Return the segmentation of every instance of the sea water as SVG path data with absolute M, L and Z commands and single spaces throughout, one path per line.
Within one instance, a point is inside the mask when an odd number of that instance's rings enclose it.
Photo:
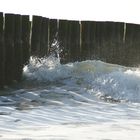
M 105 62 L 94 60 L 89 60 L 65 64 L 60 64 L 60 60 L 52 56 L 40 59 L 31 57 L 28 65 L 24 67 L 23 77 L 23 81 L 14 87 L 1 91 L 0 102 L 0 139 L 5 140 L 17 140 L 15 139 L 24 140 L 90 140 L 139 140 L 140 138 L 140 69 L 105 63 Z

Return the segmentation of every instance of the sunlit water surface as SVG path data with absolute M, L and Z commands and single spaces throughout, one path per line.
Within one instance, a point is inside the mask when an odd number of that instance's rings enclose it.
M 140 140 L 140 68 L 131 68 L 105 63 L 101 61 L 89 60 L 81 62 L 70 63 L 63 65 L 60 64 L 58 59 L 51 57 L 39 59 L 31 58 L 28 66 L 24 66 L 23 81 L 15 87 L 6 89 L 5 91 L 1 92 L 2 96 L 0 96 L 0 139 L 12 140 L 18 139 L 27 140 L 31 139 L 42 140 L 86 140 L 90 139 L 99 140 Z

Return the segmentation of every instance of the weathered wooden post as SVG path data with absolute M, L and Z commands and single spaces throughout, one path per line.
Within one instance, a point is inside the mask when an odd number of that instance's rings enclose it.
M 31 50 L 30 46 L 30 42 L 31 44 L 30 40 L 31 26 L 29 19 L 29 16 L 27 15 L 23 15 L 22 18 L 22 41 L 23 55 L 23 65 L 24 65 L 28 64 L 30 56 L 30 48 Z
M 113 22 L 97 22 L 96 25 L 96 50 L 97 58 L 100 58 L 100 60 L 103 60 L 107 62 L 113 63 L 117 63 L 117 62 L 121 63 L 118 56 L 120 56 L 119 49 L 120 48 L 122 47 L 123 39 L 124 26 L 123 23 Z
M 103 22 L 96 22 L 96 27 L 95 36 L 96 40 L 95 38 L 96 46 L 95 47 L 96 59 L 100 58 L 101 54 L 102 38 L 102 32 L 101 34 L 102 26 Z
M 38 56 L 40 50 L 40 46 L 41 32 L 42 18 L 41 16 L 33 16 L 32 19 L 32 28 L 31 43 L 31 55 L 35 55 Z
M 13 14 L 5 14 L 5 30 L 4 34 L 5 44 L 5 83 L 7 84 L 11 84 L 14 78 L 15 64 L 15 57 L 14 42 L 15 25 L 15 15 Z
M 123 63 L 124 51 L 123 45 L 124 41 L 123 43 L 124 39 L 123 41 L 124 37 L 124 23 L 120 22 L 114 22 L 114 24 L 112 26 L 113 29 L 111 30 L 113 30 L 111 35 L 111 39 L 112 41 L 110 42 L 110 46 L 112 46 L 112 48 L 110 48 L 111 52 L 110 59 L 107 61 L 109 62 L 113 61 L 111 62 L 117 64 L 121 64 Z
M 112 62 L 113 56 L 114 42 L 115 34 L 115 30 L 114 26 L 115 28 L 115 23 L 113 22 L 103 22 L 102 25 L 100 32 L 101 36 L 101 51 L 100 49 L 102 59 L 106 61 L 107 62 Z
M 70 49 L 69 54 L 70 52 L 70 61 L 74 62 L 76 61 L 80 61 L 80 54 L 81 50 L 80 45 L 80 25 L 79 21 L 69 21 L 68 26 L 68 45 Z
M 48 51 L 48 33 L 49 23 L 49 19 L 47 18 L 43 18 L 42 20 L 41 31 L 40 46 L 40 55 L 38 56 L 43 57 L 46 55 L 47 55 Z
M 50 19 L 49 22 L 49 45 L 51 45 L 54 39 L 56 34 L 58 31 L 58 24 L 57 19 Z
M 91 54 L 90 50 L 91 42 L 90 35 L 90 31 L 92 27 L 90 27 L 90 23 L 89 22 L 91 21 L 81 21 L 82 26 L 81 24 L 82 28 L 82 41 L 81 52 L 81 56 L 82 60 L 90 59 L 90 52 Z
M 96 56 L 94 49 L 95 51 L 95 38 L 96 26 L 96 22 L 92 21 L 83 21 L 81 22 L 82 26 L 81 24 L 82 28 L 81 31 L 82 35 L 82 39 L 81 43 L 82 41 L 81 50 L 81 54 L 82 60 L 90 59 L 95 58 L 95 54 Z
M 3 13 L 0 13 L 0 89 L 3 88 L 4 84 L 4 79 L 5 81 L 4 77 L 5 78 L 4 74 L 5 76 L 4 72 L 5 68 L 4 70 L 5 63 L 5 59 L 4 56 L 5 58 L 4 49 L 4 43 L 3 28 Z
M 15 72 L 14 76 L 15 74 L 14 80 L 19 81 L 20 81 L 22 77 L 23 61 L 23 55 L 22 40 L 22 16 L 20 15 L 15 15 L 15 29 L 14 42 L 15 62 Z
M 61 63 L 65 63 L 68 62 L 69 58 L 69 51 L 70 49 L 68 45 L 68 21 L 66 20 L 59 20 L 59 29 L 58 33 L 60 44 L 61 48 L 62 46 L 63 51 L 61 57 L 60 55 L 61 59 Z
M 140 25 L 135 24 L 131 24 L 127 23 L 126 26 L 125 44 L 124 46 L 125 50 L 125 65 L 131 66 L 135 66 L 139 65 L 140 59 L 140 38 L 139 40 L 140 36 Z
M 97 50 L 97 56 L 102 60 L 107 61 L 110 54 L 109 55 L 109 50 L 108 48 L 111 40 L 110 35 L 112 31 L 110 28 L 112 28 L 111 26 L 112 26 L 110 23 L 106 22 L 97 22 L 96 27 L 96 31 L 97 47 L 98 52 Z M 111 49 L 110 52 L 111 54 Z M 109 26 L 110 24 L 110 27 Z

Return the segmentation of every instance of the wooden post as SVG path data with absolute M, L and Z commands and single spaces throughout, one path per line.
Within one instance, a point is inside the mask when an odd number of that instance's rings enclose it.
M 48 34 L 49 20 L 48 18 L 44 18 L 42 19 L 41 32 L 40 47 L 40 57 L 45 57 L 43 56 L 47 55 L 48 51 Z
M 20 15 L 15 15 L 15 30 L 14 41 L 15 57 L 15 75 L 14 80 L 19 81 L 20 81 L 22 77 L 23 61 L 23 56 L 22 41 L 22 16 Z
M 94 54 L 95 44 L 95 39 L 96 23 L 93 21 L 83 21 L 81 22 L 82 26 L 82 41 L 81 54 L 82 60 L 85 60 L 95 58 L 95 52 Z
M 95 36 L 96 40 L 95 38 L 96 43 L 95 50 L 96 55 L 96 59 L 99 59 L 101 57 L 101 53 L 102 39 L 102 31 L 101 33 L 102 29 L 102 26 L 103 22 L 96 22 L 96 27 Z
M 134 24 L 128 24 L 127 22 L 126 27 L 125 43 L 124 49 L 125 47 L 125 65 L 130 66 L 135 66 L 139 65 L 140 59 L 140 38 L 139 40 L 140 36 L 140 25 Z
M 76 61 L 80 61 L 80 48 L 81 50 L 80 45 L 80 25 L 79 21 L 69 21 L 68 26 L 68 31 L 69 29 L 68 34 L 68 45 L 70 49 L 69 54 L 70 52 L 70 61 L 74 62 Z
M 22 41 L 23 55 L 23 65 L 24 65 L 28 64 L 30 56 L 30 39 L 31 25 L 29 20 L 29 16 L 27 15 L 23 15 L 22 18 Z
M 114 26 L 115 28 L 115 23 L 113 22 L 104 22 L 102 23 L 101 34 L 101 49 L 100 53 L 101 51 L 101 56 L 103 60 L 107 62 L 112 62 L 113 64 L 113 60 L 111 59 L 114 59 L 113 54 L 113 50 L 115 46 L 114 45 L 115 33 L 116 35 L 115 30 Z
M 33 16 L 32 20 L 33 18 L 32 23 L 32 29 L 31 44 L 31 55 L 34 55 L 38 56 L 40 48 L 40 44 L 41 32 L 42 18 L 41 16 Z
M 56 34 L 58 31 L 58 24 L 57 19 L 50 19 L 49 22 L 49 45 L 51 45 L 54 39 Z
M 97 58 L 99 58 L 101 60 L 112 63 L 116 63 L 118 62 L 120 63 L 119 57 L 121 57 L 119 51 L 120 53 L 119 48 L 123 47 L 122 46 L 123 40 L 123 32 L 124 30 L 123 23 L 111 22 L 97 22 L 96 25 L 96 50 Z
M 58 34 L 60 42 L 60 47 L 62 47 L 63 51 L 61 57 L 60 55 L 61 59 L 61 63 L 65 63 L 68 62 L 69 58 L 69 50 L 70 48 L 68 46 L 68 21 L 66 20 L 59 20 L 59 29 Z
M 121 65 L 123 61 L 124 57 L 124 50 L 123 46 L 124 32 L 124 23 L 120 22 L 114 22 L 113 26 L 113 30 L 111 36 L 111 40 L 113 40 L 109 43 L 111 43 L 110 46 L 112 46 L 110 60 L 113 62 L 111 63 L 119 64 Z M 108 62 L 110 62 L 109 60 Z
M 3 28 L 3 13 L 0 13 L 0 89 L 3 88 L 4 84 L 4 78 L 5 78 L 4 74 L 5 76 L 4 72 L 4 68 L 5 64 L 4 66 L 5 62 L 5 58 L 3 57 L 5 57 L 4 50 L 4 43 Z
M 13 14 L 5 14 L 5 32 L 4 36 L 5 40 L 5 83 L 9 85 L 10 84 L 11 84 L 14 78 L 15 64 L 15 59 L 14 44 L 14 40 L 15 24 L 15 15 Z
M 108 47 L 110 47 L 109 45 L 111 40 L 110 36 L 111 38 L 112 28 L 112 24 L 111 24 L 107 22 L 100 22 L 99 24 L 98 22 L 99 26 L 97 25 L 99 34 L 98 38 L 99 42 L 99 58 L 102 60 L 107 62 L 109 57 L 110 57 L 111 51 Z M 109 52 L 110 50 L 110 54 Z

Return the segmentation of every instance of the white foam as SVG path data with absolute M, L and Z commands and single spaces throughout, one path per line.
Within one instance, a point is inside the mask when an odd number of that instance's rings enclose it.
M 116 138 L 119 140 L 125 139 L 129 140 L 134 139 L 139 140 L 140 120 L 139 122 L 140 114 L 140 90 L 139 86 L 140 82 L 140 72 L 138 68 L 130 68 L 117 65 L 109 64 L 100 61 L 90 60 L 61 65 L 57 59 L 47 58 L 38 60 L 35 58 L 31 58 L 29 65 L 24 68 L 24 80 L 21 89 L 10 90 L 11 94 L 7 96 L 0 96 L 0 139 L 14 140 L 17 139 L 66 139 L 70 140 L 77 139 L 82 139 L 84 140 L 93 139 L 97 140 L 102 139 L 110 139 L 115 140 Z
M 92 93 L 93 93 L 99 96 L 111 96 L 111 97 L 116 99 L 117 100 L 123 100 L 133 102 L 140 102 L 140 70 L 135 68 L 129 68 L 117 65 L 110 64 L 99 61 L 92 60 L 89 60 L 81 62 L 70 63 L 68 64 L 62 65 L 56 60 L 58 59 L 42 59 L 41 61 L 37 61 L 36 64 L 34 59 L 32 59 L 29 64 L 24 71 L 24 74 L 28 80 L 30 79 L 35 80 L 41 82 L 54 82 L 66 84 L 68 86 L 77 86 L 89 89 L 91 89 Z

